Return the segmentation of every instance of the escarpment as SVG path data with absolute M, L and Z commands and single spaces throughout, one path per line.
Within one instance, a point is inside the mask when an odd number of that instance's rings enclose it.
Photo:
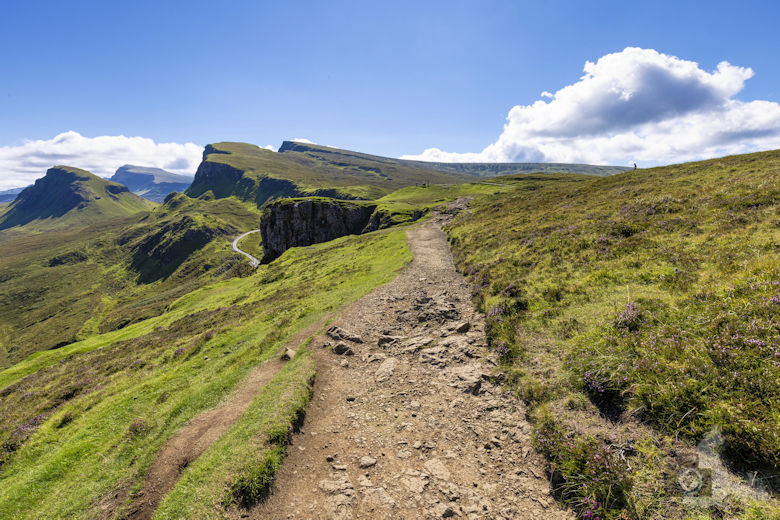
M 319 197 L 310 198 L 284 199 L 269 203 L 263 211 L 260 227 L 265 262 L 271 261 L 291 247 L 306 246 L 353 234 L 361 234 L 417 220 L 426 213 L 422 209 L 395 208 L 375 202 L 365 201 L 349 201 Z
M 362 233 L 376 208 L 376 204 L 343 201 L 332 199 L 284 199 L 268 205 L 263 212 L 260 229 L 264 254 L 264 261 L 268 262 L 276 258 L 289 248 L 299 246 L 306 246 L 331 240 L 346 235 Z

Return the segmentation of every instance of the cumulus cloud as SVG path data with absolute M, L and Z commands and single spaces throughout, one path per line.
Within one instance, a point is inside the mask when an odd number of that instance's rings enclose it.
M 192 143 L 157 143 L 152 139 L 141 137 L 111 136 L 85 137 L 74 131 L 67 131 L 47 140 L 28 140 L 19 145 L 0 147 L 0 190 L 31 184 L 36 179 L 42 177 L 47 169 L 55 165 L 66 165 L 81 168 L 104 177 L 111 177 L 117 168 L 125 164 L 131 164 L 163 168 L 171 172 L 193 175 L 202 157 L 202 147 Z
M 295 138 L 291 140 L 294 142 L 295 142 L 315 145 L 316 143 L 308 139 L 304 138 Z
M 502 133 L 494 143 L 475 153 L 454 153 L 431 148 L 418 155 L 402 156 L 406 159 L 448 162 L 575 162 L 621 164 L 640 163 L 647 165 L 676 162 L 780 147 L 780 103 L 759 100 L 747 102 L 734 99 L 754 73 L 752 69 L 732 65 L 724 61 L 712 72 L 702 71 L 698 63 L 663 54 L 654 50 L 629 47 L 620 52 L 605 55 L 596 62 L 586 62 L 581 79 L 552 93 L 545 91 L 533 104 L 515 106 L 510 110 Z

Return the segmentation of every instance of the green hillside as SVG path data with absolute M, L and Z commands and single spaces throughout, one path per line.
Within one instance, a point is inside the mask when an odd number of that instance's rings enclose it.
M 52 230 L 33 234 L 11 229 L 0 233 L 0 321 L 4 326 L 0 340 L 0 367 L 19 361 L 31 353 L 68 344 L 96 333 L 116 329 L 157 314 L 168 303 L 208 281 L 247 272 L 248 268 L 239 256 L 230 251 L 230 240 L 240 232 L 257 226 L 260 214 L 255 207 L 233 199 L 209 201 L 194 200 L 180 194 L 172 194 L 166 203 L 151 211 L 124 217 L 102 218 L 90 226 L 73 227 L 74 220 L 65 215 L 66 223 L 53 222 Z
M 281 345 L 299 331 L 392 277 L 410 258 L 403 230 L 344 238 L 316 246 L 291 250 L 273 264 L 262 266 L 251 276 L 219 282 L 199 288 L 167 305 L 162 313 L 124 328 L 92 336 L 80 342 L 35 356 L 0 374 L 3 399 L 0 405 L 0 518 L 89 518 L 99 514 L 105 500 L 118 495 L 117 512 L 126 511 L 129 491 L 137 491 L 157 451 L 173 433 L 195 415 L 220 403 L 253 367 L 276 356 Z M 203 463 L 209 465 L 209 479 L 183 482 L 191 499 L 187 507 L 195 511 L 191 517 L 206 517 L 223 503 L 231 479 L 237 481 L 270 456 L 278 456 L 278 446 L 259 451 L 247 438 L 269 437 L 280 428 L 286 428 L 308 399 L 307 382 L 313 374 L 312 361 L 303 353 L 277 375 L 249 408 L 254 421 L 238 421 L 220 442 L 220 454 L 207 453 Z M 59 497 L 55 500 L 40 500 L 40 496 Z
M 57 166 L 48 170 L 45 176 L 39 179 L 32 185 L 22 191 L 0 216 L 0 230 L 18 226 L 30 226 L 30 229 L 47 229 L 89 224 L 106 218 L 126 216 L 153 208 L 154 204 L 133 194 L 123 185 L 106 180 L 84 170 L 66 166 Z
M 272 198 L 304 196 L 325 196 L 344 199 L 375 199 L 401 187 L 424 183 L 456 183 L 471 180 L 465 176 L 400 165 L 395 161 L 366 160 L 341 151 L 327 155 L 308 151 L 285 150 L 284 146 L 277 153 L 245 143 L 217 143 L 206 147 L 204 158 L 187 193 L 191 197 L 217 197 L 235 196 L 243 200 L 255 202 L 258 206 Z
M 205 198 L 235 196 L 243 200 L 253 202 L 259 206 L 272 199 L 290 197 L 323 196 L 341 199 L 358 199 L 371 200 L 379 198 L 403 187 L 425 184 L 452 184 L 473 182 L 475 177 L 483 178 L 498 175 L 545 172 L 584 173 L 607 176 L 627 169 L 619 167 L 561 164 L 527 163 L 487 164 L 473 163 L 431 163 L 395 159 L 316 145 L 285 141 L 276 153 L 250 144 L 225 142 L 209 145 L 205 148 L 203 160 L 187 193 L 191 197 Z
M 444 163 L 395 159 L 306 143 L 285 141 L 278 151 L 283 153 L 292 152 L 303 153 L 322 161 L 368 167 L 378 164 L 385 168 L 392 167 L 399 169 L 407 169 L 413 172 L 417 170 L 432 170 L 447 174 L 464 175 L 485 178 L 506 175 L 533 173 L 572 173 L 605 176 L 623 172 L 632 169 L 628 167 L 562 163 Z
M 576 181 L 555 176 L 518 179 L 516 191 L 474 201 L 473 215 L 457 222 L 449 231 L 457 265 L 473 284 L 474 299 L 488 315 L 488 340 L 502 360 L 509 384 L 533 408 L 538 447 L 549 458 L 553 481 L 562 499 L 581 513 L 607 518 L 684 516 L 664 480 L 687 447 L 715 437 L 721 454 L 736 471 L 749 472 L 771 489 L 780 486 L 780 331 L 778 327 L 780 264 L 780 150 L 625 173 L 611 177 Z

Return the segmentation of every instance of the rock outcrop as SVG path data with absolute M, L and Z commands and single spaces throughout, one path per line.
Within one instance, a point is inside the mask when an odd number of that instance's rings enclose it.
M 335 239 L 342 236 L 362 233 L 369 222 L 376 208 L 376 204 L 329 199 L 284 199 L 268 205 L 264 210 L 260 228 L 264 253 L 264 261 L 268 262 L 276 258 L 289 248 L 299 246 L 306 246 Z

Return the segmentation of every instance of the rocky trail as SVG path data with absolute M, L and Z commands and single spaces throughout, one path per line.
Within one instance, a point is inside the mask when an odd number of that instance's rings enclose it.
M 318 375 L 302 431 L 296 434 L 269 499 L 252 510 L 233 510 L 234 518 L 293 519 L 469 518 L 473 519 L 574 518 L 570 512 L 561 510 L 550 494 L 541 459 L 532 449 L 531 426 L 526 422 L 524 405 L 497 385 L 495 359 L 484 344 L 484 320 L 472 307 L 467 284 L 455 270 L 441 225 L 452 215 L 445 213 L 407 231 L 414 260 L 398 277 L 347 308 L 334 322 L 334 327 L 313 343 L 318 364 Z M 461 201 L 449 212 L 465 208 L 465 201 Z

